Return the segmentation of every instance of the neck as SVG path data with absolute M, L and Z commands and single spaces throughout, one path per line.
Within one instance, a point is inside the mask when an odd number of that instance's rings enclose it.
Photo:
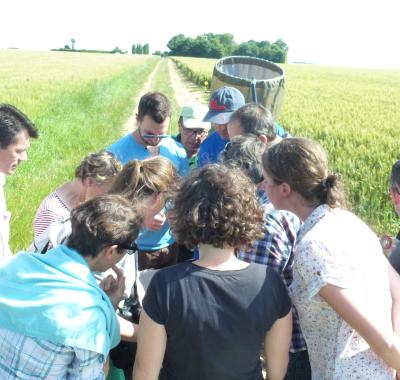
M 86 189 L 80 179 L 75 178 L 74 180 L 66 183 L 57 189 L 57 193 L 61 198 L 64 203 L 70 210 L 75 207 L 80 203 L 84 201 L 86 197 Z
M 200 244 L 199 247 L 200 258 L 193 263 L 198 265 L 209 269 L 220 270 L 236 270 L 244 268 L 248 266 L 248 264 L 244 262 L 237 259 L 235 255 L 234 247 L 217 248 L 207 244 Z
M 137 129 L 131 133 L 136 142 L 141 145 L 145 147 L 147 147 L 148 144 L 144 141 L 139 132 L 139 129 Z

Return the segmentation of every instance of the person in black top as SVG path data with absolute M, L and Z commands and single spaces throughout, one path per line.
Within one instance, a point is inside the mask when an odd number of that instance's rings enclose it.
M 292 325 L 291 302 L 286 289 L 279 275 L 271 269 L 259 264 L 248 264 L 236 258 L 235 249 L 244 249 L 263 234 L 263 221 L 262 212 L 257 201 L 253 184 L 236 169 L 229 169 L 221 165 L 208 165 L 190 175 L 171 202 L 171 208 L 168 213 L 173 234 L 178 242 L 189 247 L 198 246 L 200 255 L 198 260 L 183 263 L 161 270 L 154 275 L 144 298 L 138 340 L 138 348 L 133 375 L 136 380 L 174 379 L 179 380 L 263 380 L 259 355 L 263 342 L 266 357 L 268 378 L 272 380 L 283 379 L 286 372 Z

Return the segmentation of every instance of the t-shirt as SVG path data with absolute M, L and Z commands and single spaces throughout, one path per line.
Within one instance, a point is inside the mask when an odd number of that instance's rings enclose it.
M 262 380 L 259 356 L 262 343 L 267 332 L 276 320 L 287 315 L 291 308 L 291 303 L 286 288 L 279 275 L 274 270 L 258 264 L 251 264 L 244 269 L 231 271 L 217 271 L 198 266 L 189 261 L 168 268 L 164 268 L 154 275 L 144 298 L 143 307 L 150 318 L 159 324 L 165 325 L 168 338 L 161 379 L 190 380 Z
M 34 238 L 37 239 L 52 223 L 68 219 L 70 216 L 70 209 L 66 205 L 56 190 L 43 199 L 38 209 L 34 219 Z
M 107 148 L 108 151 L 114 153 L 120 162 L 124 165 L 130 160 L 135 159 L 141 160 L 150 157 L 150 152 L 142 145 L 137 142 L 131 132 Z M 140 250 L 157 250 L 168 246 L 175 242 L 175 240 L 170 233 L 170 225 L 166 221 L 160 230 L 155 231 L 144 228 L 141 232 L 136 242 Z M 189 169 L 186 151 L 181 144 L 175 141 L 171 138 L 163 138 L 159 145 L 159 154 L 172 162 L 180 176 L 185 176 L 188 174 Z
M 118 140 L 106 149 L 108 151 L 114 153 L 119 161 L 124 165 L 130 160 L 135 159 L 142 160 L 151 156 L 149 150 L 144 146 L 138 143 L 131 133 Z M 159 146 L 159 155 L 168 159 L 173 163 L 179 175 L 184 176 L 188 175 L 188 164 L 186 151 L 182 145 L 169 137 L 161 139 Z
M 326 205 L 321 205 L 315 209 L 303 224 L 295 250 L 293 270 L 293 281 L 289 289 L 300 319 L 301 328 L 307 344 L 313 379 L 332 379 L 336 380 L 349 379 L 393 379 L 394 373 L 372 350 L 368 344 L 355 329 L 346 323 L 324 299 L 318 295 L 321 288 L 328 284 L 349 290 L 356 295 L 359 303 L 377 325 L 392 329 L 391 312 L 392 301 L 387 270 L 387 261 L 382 252 L 378 238 L 365 224 L 352 213 L 338 209 L 332 209 Z
M 216 163 L 220 162 L 219 155 L 223 150 L 229 140 L 222 139 L 218 133 L 215 131 L 204 140 L 200 146 L 198 165 L 200 167 L 212 163 Z

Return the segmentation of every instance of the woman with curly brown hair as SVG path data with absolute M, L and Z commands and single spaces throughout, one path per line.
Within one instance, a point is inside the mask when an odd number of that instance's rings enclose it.
M 255 193 L 254 185 L 236 169 L 229 169 L 220 165 L 209 165 L 191 174 L 178 191 L 168 215 L 173 233 L 178 243 L 199 248 L 199 259 L 163 269 L 154 276 L 144 299 L 138 341 L 138 348 L 133 377 L 137 380 L 163 379 L 260 380 L 262 376 L 259 354 L 263 342 L 266 352 L 269 379 L 283 379 L 286 371 L 291 334 L 291 303 L 284 285 L 277 272 L 258 264 L 248 264 L 236 258 L 234 250 L 248 246 L 263 234 L 263 217 Z

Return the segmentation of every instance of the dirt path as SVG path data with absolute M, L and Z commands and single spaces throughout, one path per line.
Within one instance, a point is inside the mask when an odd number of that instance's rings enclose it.
M 134 130 L 136 125 L 136 114 L 140 98 L 146 93 L 150 91 L 155 77 L 158 70 L 160 66 L 161 60 L 157 63 L 157 65 L 156 66 L 149 76 L 146 82 L 138 96 L 134 101 L 133 111 L 131 115 L 128 120 L 127 120 L 123 126 L 123 133 L 124 135 Z
M 184 78 L 183 74 L 178 70 L 175 63 L 170 59 L 168 59 L 168 64 L 169 72 L 174 92 L 175 98 L 180 107 L 192 103 L 201 103 L 207 105 L 209 95 L 196 85 Z
M 182 73 L 180 73 L 175 64 L 171 59 L 166 58 L 168 61 L 168 68 L 175 98 L 179 106 L 182 107 L 187 104 L 194 103 L 201 103 L 207 105 L 209 94 L 199 87 L 185 78 Z M 151 91 L 153 83 L 159 69 L 161 63 L 161 59 L 149 76 L 140 93 L 133 103 L 133 110 L 132 114 L 123 126 L 123 135 L 131 132 L 135 129 L 136 123 L 136 114 L 139 101 L 144 94 Z

